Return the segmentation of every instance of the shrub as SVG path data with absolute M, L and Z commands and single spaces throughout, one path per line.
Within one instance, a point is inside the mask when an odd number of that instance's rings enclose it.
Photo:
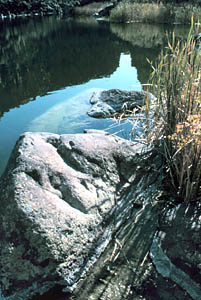
M 140 3 L 125 1 L 126 2 L 121 2 L 111 11 L 110 16 L 110 20 L 113 22 L 125 23 L 126 22 L 136 22 L 159 23 L 191 23 L 191 17 L 193 13 L 194 19 L 197 20 L 201 18 L 201 7 L 197 5 L 190 4 L 182 5 L 175 6 L 174 4 L 150 3 Z

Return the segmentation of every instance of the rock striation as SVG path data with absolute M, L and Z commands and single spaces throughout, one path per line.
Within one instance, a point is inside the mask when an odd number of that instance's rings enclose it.
M 134 158 L 139 150 L 135 145 L 127 141 L 100 131 L 90 131 L 85 134 L 61 135 L 46 133 L 25 133 L 18 140 L 9 161 L 8 166 L 0 181 L 1 194 L 0 199 L 0 234 L 1 238 L 0 257 L 0 282 L 4 300 L 25 300 L 38 293 L 42 294 L 58 283 L 68 291 L 72 291 L 91 264 L 97 259 L 109 241 L 111 236 L 112 216 L 115 205 L 120 199 L 119 191 L 130 186 L 135 168 Z
M 132 299 L 148 299 L 201 300 L 201 257 L 200 253 L 201 207 L 199 203 L 185 203 L 173 206 L 165 204 L 167 193 L 163 189 L 164 176 L 163 171 L 163 160 L 158 149 L 142 148 L 133 143 L 101 131 L 90 130 L 83 134 L 72 134 L 60 135 L 48 133 L 25 133 L 19 139 L 14 149 L 5 172 L 0 180 L 1 193 L 0 198 L 0 300 L 28 300 L 31 296 L 42 294 L 57 285 L 71 293 L 68 299 L 85 300 L 94 299 L 113 300 Z

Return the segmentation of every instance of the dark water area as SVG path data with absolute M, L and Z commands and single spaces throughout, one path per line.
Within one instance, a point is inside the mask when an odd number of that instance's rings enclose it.
M 174 30 L 178 38 L 186 38 L 189 26 L 181 26 L 169 27 L 161 25 L 139 24 L 118 24 L 100 23 L 93 19 L 67 19 L 53 16 L 42 18 L 29 18 L 9 20 L 0 23 L 0 174 L 2 174 L 14 145 L 20 134 L 26 131 L 43 131 L 61 134 L 66 133 L 81 133 L 85 129 L 103 129 L 127 138 L 125 130 L 129 130 L 130 124 L 115 126 L 112 120 L 102 120 L 92 119 L 87 115 L 87 111 L 90 107 L 89 99 L 93 91 L 97 89 L 104 89 L 117 88 L 131 90 L 143 90 L 142 84 L 147 83 L 151 70 L 146 58 L 154 62 L 161 50 L 167 43 L 167 34 Z M 56 287 L 55 289 L 43 297 L 36 296 L 36 300 L 49 299 L 60 300 L 63 296 Z

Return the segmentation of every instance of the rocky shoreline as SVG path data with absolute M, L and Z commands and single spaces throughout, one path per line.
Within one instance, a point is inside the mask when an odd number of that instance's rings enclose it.
M 27 133 L 21 136 L 17 143 L 1 181 L 1 194 L 0 198 L 1 204 L 0 215 L 1 225 L 0 230 L 1 242 L 0 257 L 1 285 L 5 299 L 28 299 L 37 293 L 42 294 L 57 284 L 61 285 L 69 292 L 73 291 L 88 269 L 98 258 L 111 239 L 115 202 L 121 202 L 121 189 L 124 193 L 133 179 L 132 163 L 134 170 L 136 166 L 132 161 L 139 148 L 127 141 L 100 131 L 90 131 L 86 134 L 62 135 L 43 133 Z M 120 210 L 122 215 L 124 206 Z M 12 222 L 10 219 L 12 213 Z
M 68 300 L 90 300 L 94 299 L 113 300 L 131 299 L 140 300 L 170 299 L 181 300 L 201 300 L 201 262 L 200 239 L 201 223 L 199 203 L 170 205 L 171 193 L 164 190 L 163 160 L 158 147 L 148 148 L 141 145 L 98 130 L 88 130 L 82 134 L 67 134 L 61 135 L 49 133 L 28 132 L 20 136 L 13 151 L 4 174 L 0 179 L 0 234 L 1 238 L 0 257 L 0 300 L 25 300 L 42 295 L 56 286 L 65 292 Z M 122 91 L 114 90 L 93 94 L 91 102 L 104 104 L 110 94 L 116 94 L 128 104 L 128 94 L 131 99 L 131 107 L 135 107 L 134 102 L 141 105 L 144 94 Z M 136 95 L 140 96 L 140 102 L 136 100 Z M 106 116 L 104 109 L 101 118 Z M 119 100 L 117 104 L 119 113 Z

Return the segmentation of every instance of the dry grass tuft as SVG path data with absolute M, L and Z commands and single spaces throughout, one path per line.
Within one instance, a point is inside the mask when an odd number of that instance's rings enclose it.
M 175 192 L 175 196 L 182 201 L 188 202 L 201 200 L 201 50 L 201 46 L 196 47 L 195 39 L 191 32 L 196 29 L 192 26 L 186 42 L 176 41 L 174 35 L 166 50 L 161 52 L 160 56 L 156 65 L 153 69 L 150 79 L 150 89 L 156 97 L 154 111 L 151 112 L 147 104 L 147 116 L 154 116 L 154 122 L 155 126 L 153 126 L 153 119 L 147 118 L 147 124 L 152 124 L 147 127 L 147 141 L 153 143 L 162 145 L 161 146 L 165 161 L 165 173 L 170 182 L 171 188 Z
M 193 14 L 195 21 L 201 19 L 201 7 L 197 5 L 188 4 L 177 6 L 169 4 L 155 3 L 134 3 L 127 1 L 125 2 L 121 2 L 111 11 L 110 16 L 110 20 L 113 22 L 125 23 L 126 22 L 136 22 L 159 23 L 191 23 L 191 18 Z

